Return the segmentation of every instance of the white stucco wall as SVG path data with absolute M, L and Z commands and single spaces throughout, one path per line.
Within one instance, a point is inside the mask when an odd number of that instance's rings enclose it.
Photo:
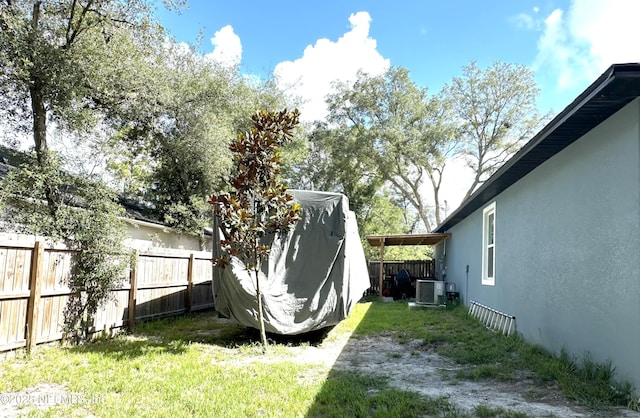
M 200 251 L 201 247 L 199 237 L 192 235 L 182 234 L 161 225 L 146 222 L 131 220 L 127 220 L 128 238 L 125 240 L 127 245 L 135 249 L 142 251 L 150 249 L 157 249 L 164 248 Z M 204 251 L 211 251 L 211 236 L 205 236 L 204 243 L 205 246 Z

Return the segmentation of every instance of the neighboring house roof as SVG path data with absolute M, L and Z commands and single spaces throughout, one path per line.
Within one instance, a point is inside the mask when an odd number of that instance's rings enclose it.
M 163 227 L 167 227 L 164 223 L 158 219 L 156 214 L 153 211 L 153 207 L 146 203 L 131 199 L 126 198 L 119 195 L 118 200 L 119 204 L 125 209 L 128 217 L 136 220 L 154 224 Z
M 118 199 L 119 203 L 125 210 L 128 218 L 146 223 L 150 225 L 154 224 L 159 227 L 168 227 L 158 219 L 151 206 L 143 202 L 119 196 Z M 6 176 L 10 171 L 15 169 L 25 162 L 32 158 L 28 152 L 13 149 L 0 145 L 0 179 Z M 72 194 L 75 190 L 71 187 L 67 187 L 63 190 Z
M 550 158 L 561 151 L 640 95 L 640 63 L 631 64 L 614 64 L 526 144 L 448 217 L 434 229 L 435 234 L 445 232 L 472 213 L 483 206 L 503 191 Z
M 172 229 L 167 225 L 160 220 L 150 204 L 138 200 L 127 198 L 122 196 L 118 196 L 118 202 L 124 209 L 126 214 L 122 219 L 131 224 L 160 229 Z M 24 162 L 28 161 L 29 155 L 27 152 L 16 150 L 0 145 L 0 179 L 6 176 L 10 171 L 15 169 Z M 207 236 L 212 236 L 212 228 L 204 228 L 203 234 Z M 63 190 L 73 195 L 74 189 L 70 187 L 67 187 Z M 71 204 L 79 204 L 72 201 Z

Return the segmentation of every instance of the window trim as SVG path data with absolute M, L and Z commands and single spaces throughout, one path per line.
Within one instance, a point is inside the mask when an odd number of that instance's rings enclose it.
M 482 274 L 481 285 L 495 286 L 496 266 L 495 259 L 496 261 L 496 202 L 494 201 L 483 209 L 482 226 Z M 493 214 L 493 242 L 489 244 L 489 217 Z M 489 276 L 488 272 L 489 264 L 489 248 L 492 248 L 492 257 L 491 264 L 493 268 L 492 270 L 493 275 Z

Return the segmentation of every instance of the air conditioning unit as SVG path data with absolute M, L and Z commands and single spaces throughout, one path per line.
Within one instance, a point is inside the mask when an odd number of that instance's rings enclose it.
M 441 281 L 431 280 L 424 280 L 420 279 L 416 281 L 416 303 L 421 304 L 440 304 L 440 296 L 444 296 L 445 292 L 445 282 Z

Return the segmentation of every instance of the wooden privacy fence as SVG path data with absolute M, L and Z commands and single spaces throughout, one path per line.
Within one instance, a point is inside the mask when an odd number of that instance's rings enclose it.
M 407 270 L 412 278 L 435 278 L 435 260 L 420 260 L 398 261 L 391 261 L 383 260 L 385 279 L 392 279 L 401 270 Z M 368 261 L 368 269 L 371 287 L 365 292 L 365 295 L 377 295 L 379 291 L 379 268 L 380 264 L 378 260 Z
M 64 309 L 71 292 L 66 285 L 69 276 L 73 252 L 61 246 L 47 246 L 42 240 L 28 243 L 16 242 L 0 242 L 0 352 L 23 348 L 28 351 L 36 344 L 61 340 Z M 162 252 L 147 252 L 137 253 L 129 269 L 128 276 L 120 287 L 112 290 L 110 300 L 99 309 L 92 321 L 91 332 L 111 332 L 126 326 L 132 328 L 136 320 L 179 314 L 213 307 L 211 254 L 206 252 L 194 252 L 162 249 Z

